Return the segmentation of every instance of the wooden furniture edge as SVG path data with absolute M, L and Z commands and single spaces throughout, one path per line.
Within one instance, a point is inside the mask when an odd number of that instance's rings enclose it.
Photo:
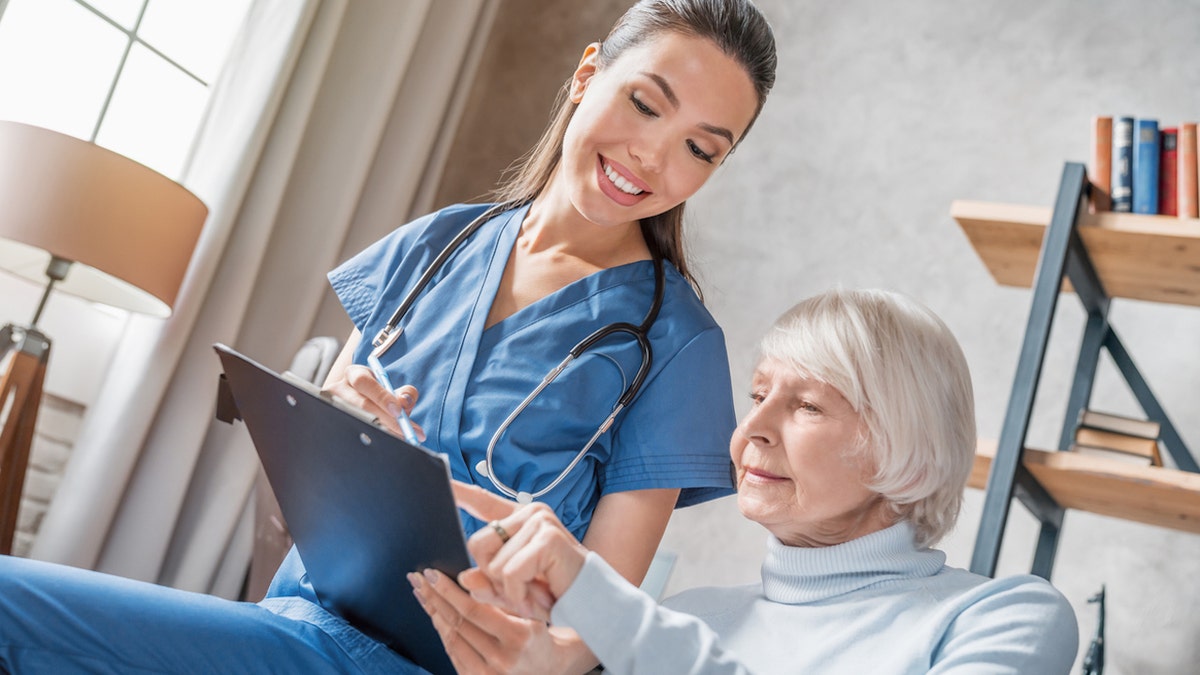
M 1200 238 L 1200 218 L 1182 218 L 1174 216 L 1126 213 L 1108 211 L 1081 214 L 1079 223 L 1081 228 L 1094 228 L 1109 231 L 1114 231 L 1191 239 Z M 963 220 L 1037 226 L 1044 227 L 1048 226 L 1052 213 L 1051 207 L 971 200 L 952 200 L 950 215 L 957 221 Z
M 1028 448 L 1023 453 L 1023 464 L 1062 507 L 1200 534 L 1200 474 L 1071 452 L 1046 451 Z M 984 490 L 996 445 L 995 440 L 979 439 L 968 486 Z
M 1101 212 L 1081 214 L 1078 230 L 1109 296 L 1200 307 L 1200 219 L 1125 213 Z M 1030 288 L 1040 251 L 1042 236 L 1051 218 L 1051 209 L 1043 207 L 961 200 L 951 202 L 951 215 L 967 236 L 976 254 L 998 285 Z M 1063 291 L 1071 291 L 1069 284 L 1064 280 Z

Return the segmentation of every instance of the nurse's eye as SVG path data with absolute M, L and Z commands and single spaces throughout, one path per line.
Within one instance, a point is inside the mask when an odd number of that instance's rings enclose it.
M 630 93 L 630 100 L 634 108 L 641 114 L 650 117 L 658 117 L 657 113 L 651 108 L 639 99 L 636 93 Z
M 697 145 L 694 141 L 688 140 L 687 142 L 688 148 L 692 155 L 697 158 L 708 163 L 712 163 L 714 160 L 714 156 L 706 152 Z

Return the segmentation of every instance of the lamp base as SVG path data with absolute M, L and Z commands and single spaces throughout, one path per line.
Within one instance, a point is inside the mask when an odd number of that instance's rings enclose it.
M 0 352 L 7 362 L 0 380 L 0 417 L 6 415 L 0 437 L 0 554 L 7 555 L 11 553 L 25 477 L 51 344 L 50 340 L 35 328 L 6 324 L 0 331 Z

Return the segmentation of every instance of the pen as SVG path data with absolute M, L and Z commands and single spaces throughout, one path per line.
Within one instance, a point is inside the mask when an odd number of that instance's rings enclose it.
M 395 419 L 399 425 L 405 439 L 410 443 L 414 445 L 420 445 L 415 429 L 410 419 L 404 409 L 400 408 Z M 368 364 L 377 380 L 390 392 L 395 392 L 392 388 L 388 377 L 381 363 L 376 355 L 370 354 L 367 358 Z

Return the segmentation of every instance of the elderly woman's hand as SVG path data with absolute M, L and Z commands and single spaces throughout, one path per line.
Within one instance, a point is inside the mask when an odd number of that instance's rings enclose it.
M 563 672 L 571 666 L 572 652 L 561 648 L 576 638 L 547 625 L 552 604 L 574 581 L 588 553 L 562 525 L 550 509 L 541 503 L 522 506 L 494 495 L 481 488 L 454 481 L 456 502 L 477 518 L 490 522 L 468 540 L 468 547 L 478 566 L 459 574 L 460 587 L 434 569 L 407 575 L 416 596 L 431 618 L 458 673 L 530 673 Z
M 561 641 L 559 635 L 543 621 L 514 616 L 497 607 L 477 601 L 456 585 L 451 579 L 436 571 L 428 570 L 422 574 L 411 573 L 408 577 L 422 608 L 429 614 L 456 671 L 461 675 L 491 673 L 527 673 L 534 674 L 564 672 L 568 669 L 569 655 L 558 648 Z
M 479 487 L 455 481 L 453 487 L 457 504 L 477 518 L 489 522 L 489 526 L 480 529 L 468 540 L 468 548 L 478 567 L 462 572 L 458 581 L 476 600 L 496 605 L 518 616 L 547 620 L 554 601 L 566 591 L 582 568 L 588 552 L 562 524 L 550 508 L 539 503 L 522 506 L 497 496 Z

